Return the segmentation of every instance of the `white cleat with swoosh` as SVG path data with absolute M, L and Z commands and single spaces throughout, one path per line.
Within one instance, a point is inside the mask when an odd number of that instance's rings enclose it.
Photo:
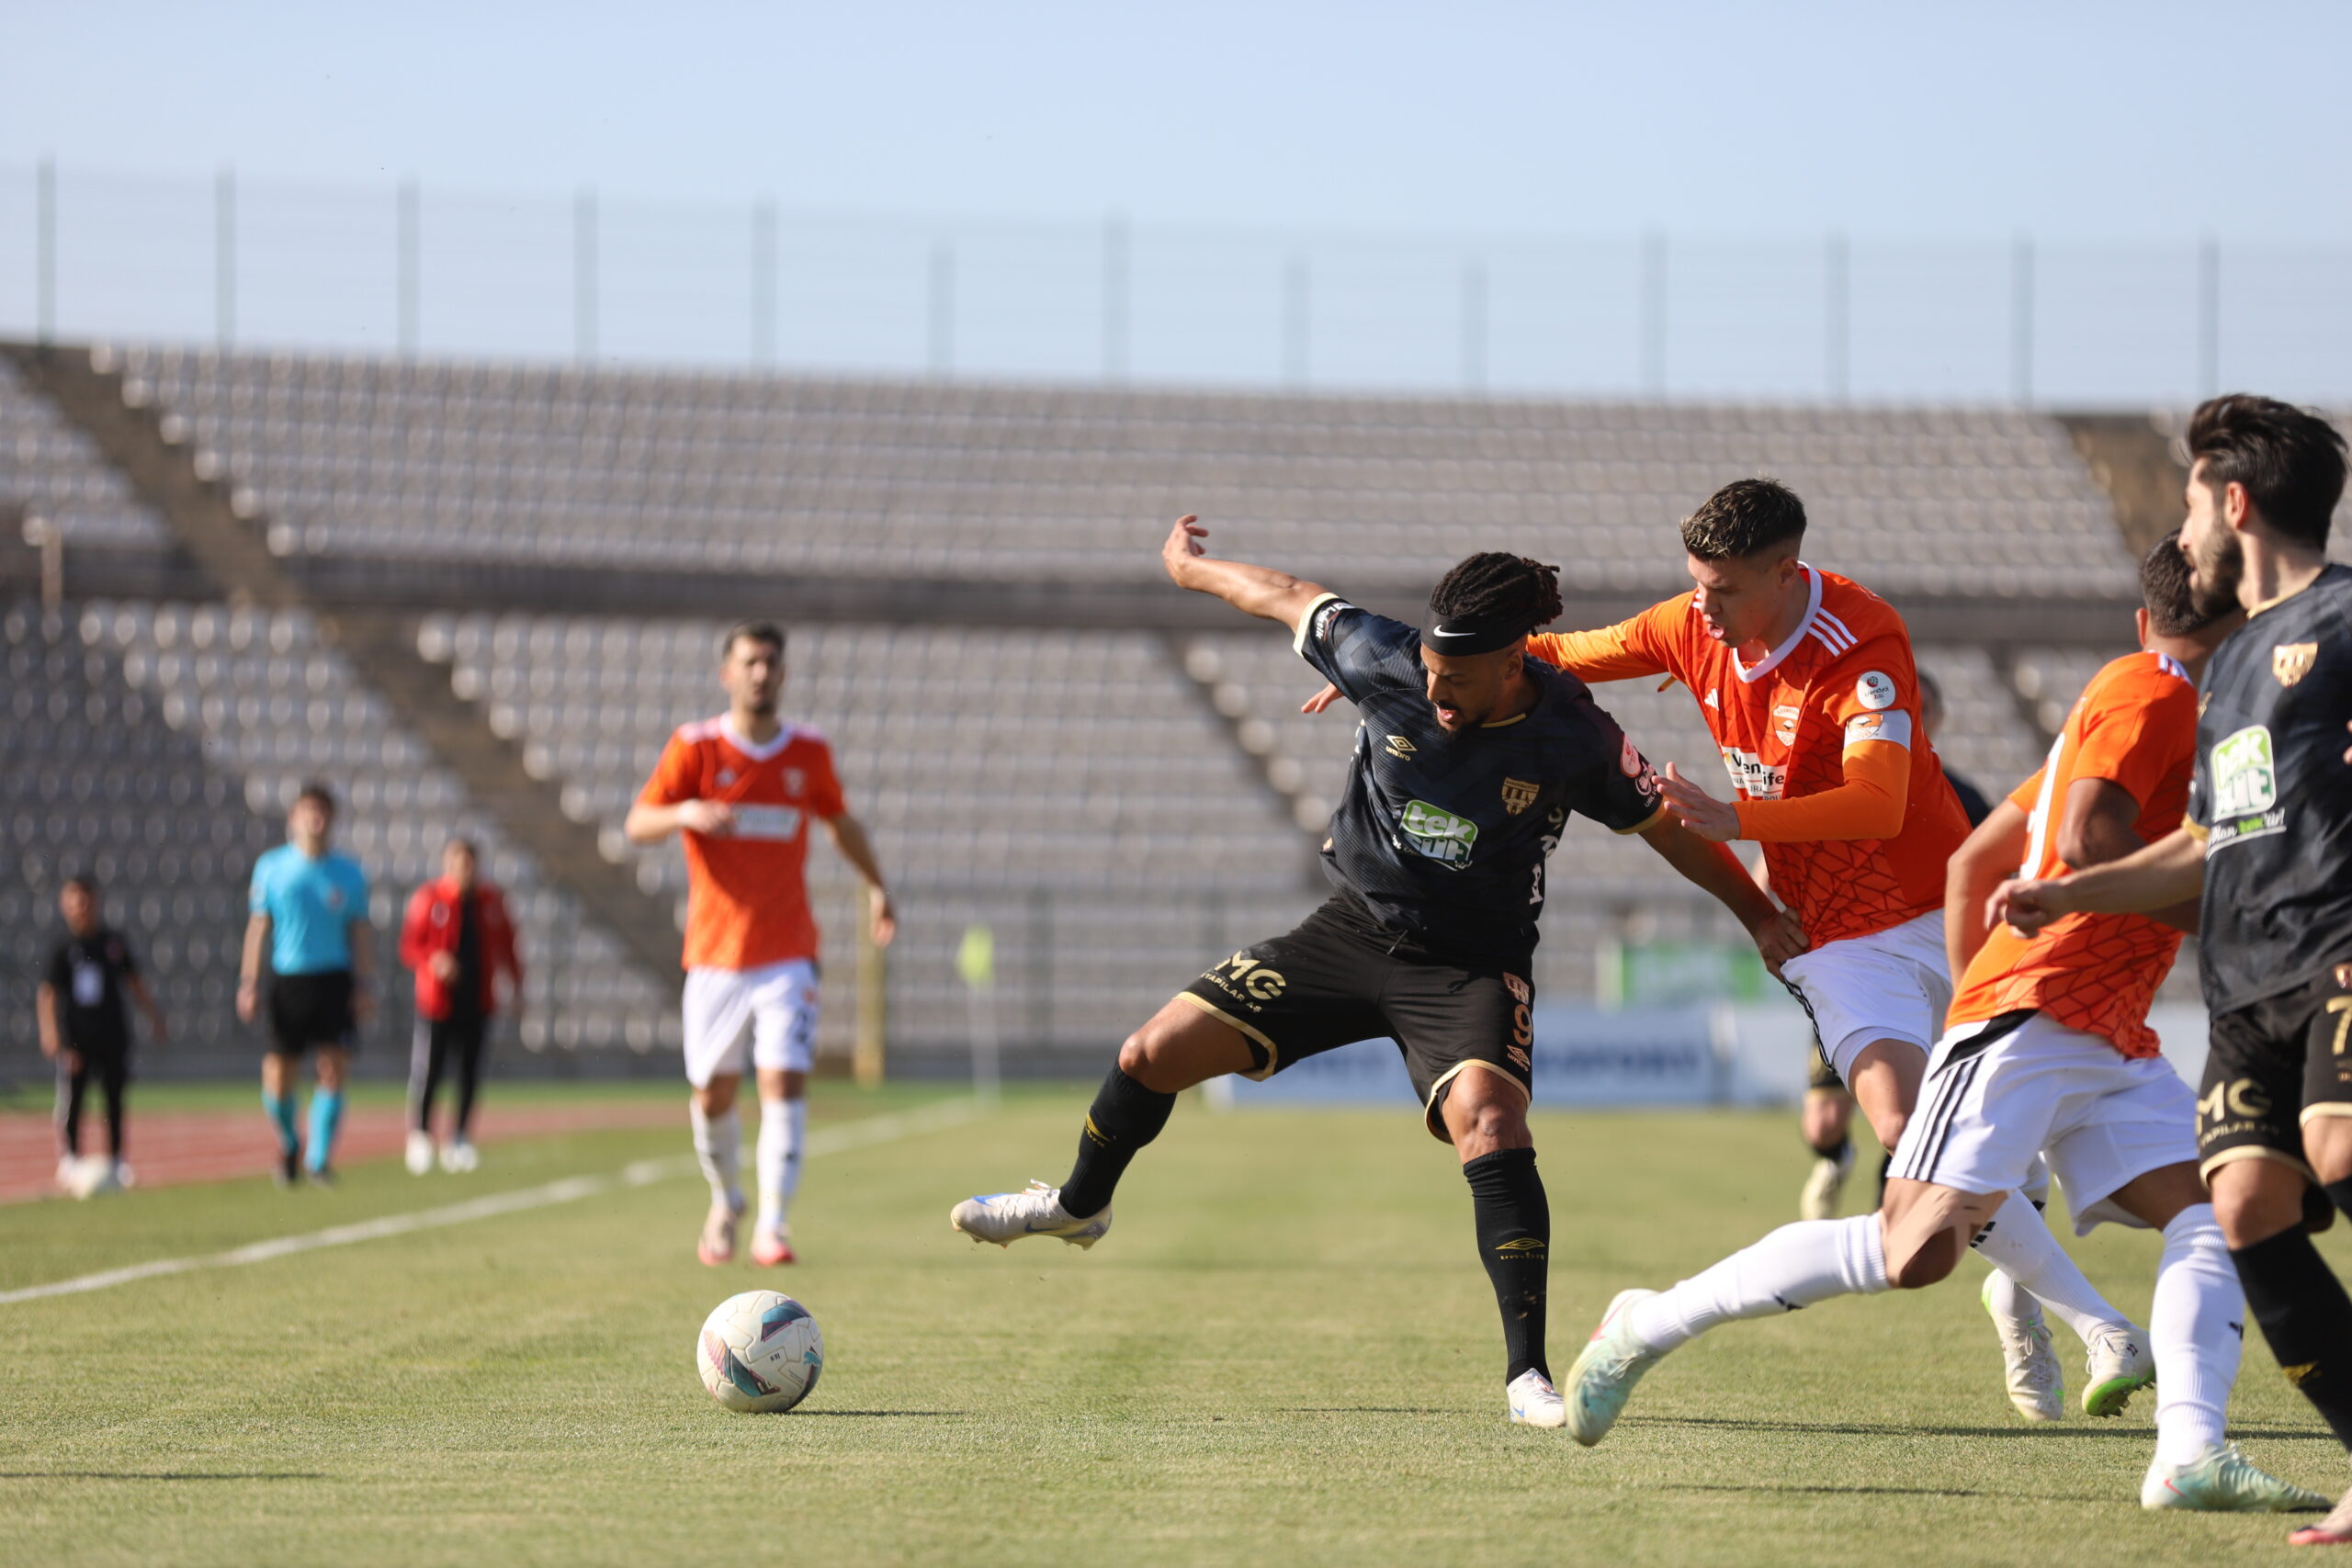
M 950 1213 L 951 1228 L 972 1236 L 975 1242 L 989 1241 L 1003 1246 L 1030 1235 L 1050 1235 L 1083 1248 L 1090 1248 L 1109 1231 L 1113 1211 L 1107 1206 L 1092 1216 L 1073 1216 L 1061 1205 L 1059 1190 L 1034 1180 L 1023 1191 L 971 1197 L 956 1204 Z

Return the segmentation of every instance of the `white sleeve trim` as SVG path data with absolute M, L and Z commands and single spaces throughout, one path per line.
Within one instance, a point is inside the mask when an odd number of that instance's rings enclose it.
M 1295 628 L 1294 650 L 1304 657 L 1304 648 L 1308 627 L 1316 612 L 1327 603 L 1340 602 L 1341 596 L 1327 591 L 1313 600 L 1301 614 Z
M 1859 714 L 1847 720 L 1844 730 L 1844 749 L 1850 749 L 1864 743 L 1882 741 L 1896 744 L 1907 750 L 1911 747 L 1913 723 L 1911 714 L 1900 709 Z

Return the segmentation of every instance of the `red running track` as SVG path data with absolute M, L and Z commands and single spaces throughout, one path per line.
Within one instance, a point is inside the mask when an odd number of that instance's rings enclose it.
M 264 1174 L 275 1168 L 278 1148 L 276 1134 L 261 1110 L 140 1112 L 133 1102 L 126 1131 L 127 1161 L 140 1188 L 229 1179 Z M 619 1102 L 607 1104 L 526 1107 L 504 1111 L 489 1104 L 477 1111 L 473 1134 L 478 1145 L 574 1132 L 676 1125 L 684 1147 L 685 1117 L 684 1105 Z M 57 1156 L 52 1119 L 40 1112 L 0 1112 L 0 1204 L 54 1195 Z M 338 1166 L 399 1156 L 405 1146 L 405 1114 L 392 1107 L 346 1110 L 335 1145 Z M 104 1151 L 104 1118 L 85 1111 L 83 1127 L 84 1153 Z

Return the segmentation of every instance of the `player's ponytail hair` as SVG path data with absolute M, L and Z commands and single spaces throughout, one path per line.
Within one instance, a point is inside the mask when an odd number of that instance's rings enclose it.
M 1508 624 L 1517 628 L 1513 635 L 1524 635 L 1559 617 L 1564 607 L 1557 581 L 1560 568 L 1504 552 L 1482 552 L 1466 558 L 1449 571 L 1431 592 L 1430 606 L 1434 617 L 1444 623 Z

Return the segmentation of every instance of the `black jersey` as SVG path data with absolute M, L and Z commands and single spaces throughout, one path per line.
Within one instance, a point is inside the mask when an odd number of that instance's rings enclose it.
M 86 936 L 69 935 L 54 948 L 43 976 L 55 994 L 57 1011 L 66 1043 L 76 1050 L 121 1054 L 131 1042 L 121 979 L 139 972 L 128 942 L 112 929 L 102 928 Z
M 2216 1015 L 2293 989 L 2352 955 L 2352 766 L 2345 762 L 2352 719 L 2352 568 L 2332 564 L 2306 589 L 2256 614 L 2215 650 L 2203 675 L 2196 764 L 2187 818 L 2208 840 L 2199 954 L 2207 1005 Z
M 1544 863 L 1574 811 L 1625 833 L 1646 828 L 1666 809 L 1650 765 L 1579 680 L 1537 660 L 1527 665 L 1539 691 L 1534 706 L 1517 717 L 1454 735 L 1442 728 L 1426 694 L 1418 629 L 1326 595 L 1302 618 L 1296 645 L 1304 659 L 1358 706 L 1360 718 L 1348 779 L 1322 852 L 1329 877 L 1361 898 L 1378 919 L 1450 950 L 1499 946 L 1532 949 L 1544 897 Z

